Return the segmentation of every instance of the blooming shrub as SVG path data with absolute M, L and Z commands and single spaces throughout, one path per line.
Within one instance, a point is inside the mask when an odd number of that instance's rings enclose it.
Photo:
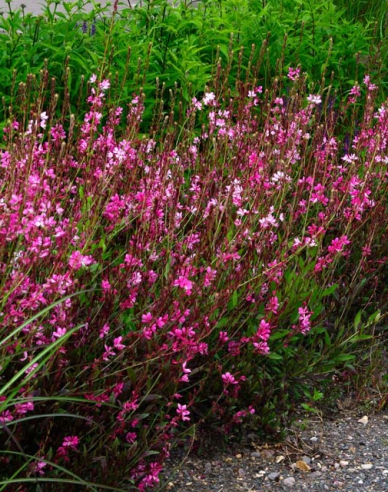
M 1 309 L 0 322 L 1 377 L 0 402 L 2 480 L 8 480 L 8 490 L 17 490 L 30 479 L 66 480 L 69 491 L 92 483 L 143 490 L 158 484 L 160 471 L 173 443 L 191 426 L 210 417 L 227 432 L 248 418 L 262 417 L 268 394 L 268 381 L 293 377 L 279 370 L 279 362 L 294 359 L 310 349 L 309 336 L 332 336 L 325 323 L 339 317 L 350 319 L 359 309 L 374 310 L 384 305 L 387 256 L 387 106 L 374 107 L 375 87 L 366 80 L 361 92 L 355 91 L 336 107 L 324 93 L 308 95 L 300 70 L 290 70 L 287 95 L 275 85 L 265 92 L 256 83 L 242 84 L 234 95 L 218 86 L 206 90 L 202 100 L 194 99 L 183 126 L 178 129 L 171 118 L 150 138 L 137 138 L 143 109 L 142 94 L 134 95 L 128 108 L 125 133 L 116 131 L 125 110 L 105 105 L 110 81 L 91 78 L 90 109 L 80 124 L 55 118 L 53 104 L 47 108 L 38 97 L 32 117 L 10 115 L 1 155 L 0 178 Z M 197 122 L 203 123 L 201 132 L 196 134 Z

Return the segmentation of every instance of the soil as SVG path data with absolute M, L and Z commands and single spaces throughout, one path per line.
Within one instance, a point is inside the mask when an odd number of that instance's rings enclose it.
M 286 439 L 282 442 L 271 445 L 259 442 L 251 432 L 244 443 L 231 443 L 225 451 L 220 450 L 222 438 L 213 436 L 206 445 L 206 449 L 196 454 L 181 450 L 176 450 L 168 461 L 162 478 L 160 491 L 180 492 L 255 492 L 271 490 L 320 491 L 348 491 L 358 492 L 365 491 L 388 492 L 388 409 L 375 415 L 366 415 L 364 409 L 351 410 L 343 407 L 335 416 L 312 415 L 300 416 L 288 430 Z

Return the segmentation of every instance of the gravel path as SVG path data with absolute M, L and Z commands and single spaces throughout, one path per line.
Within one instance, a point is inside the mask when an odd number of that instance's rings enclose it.
M 217 443 L 213 438 L 212 447 L 215 451 L 198 456 L 190 455 L 185 459 L 183 454 L 171 457 L 167 465 L 161 490 L 172 492 L 255 492 L 273 490 L 315 491 L 339 491 L 360 492 L 365 491 L 388 492 L 388 411 L 378 415 L 368 416 L 347 412 L 333 420 L 317 418 L 297 421 L 290 430 L 288 437 L 284 443 L 276 445 L 260 445 L 251 433 L 246 445 L 232 446 L 229 452 L 217 452 Z

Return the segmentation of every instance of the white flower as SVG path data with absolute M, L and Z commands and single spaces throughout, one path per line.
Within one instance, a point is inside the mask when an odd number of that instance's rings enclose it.
M 311 95 L 311 94 L 307 97 L 307 101 L 313 104 L 317 105 L 321 103 L 322 101 L 321 96 L 319 95 Z

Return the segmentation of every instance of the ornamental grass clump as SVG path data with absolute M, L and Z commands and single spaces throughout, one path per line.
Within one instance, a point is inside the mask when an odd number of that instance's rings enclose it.
M 193 99 L 187 114 L 163 113 L 163 104 L 156 105 L 151 136 L 138 138 L 144 108 L 142 90 L 134 94 L 126 109 L 107 104 L 110 80 L 91 77 L 86 115 L 55 118 L 56 95 L 51 95 L 46 72 L 39 87 L 21 85 L 16 108 L 10 107 L 1 154 L 0 177 L 0 267 L 1 273 L 0 366 L 0 490 L 19 491 L 40 485 L 46 490 L 79 490 L 144 490 L 158 485 L 160 472 L 172 446 L 208 422 L 227 433 L 245 422 L 275 436 L 295 401 L 301 378 L 351 368 L 359 347 L 364 351 L 374 328 L 380 328 L 387 305 L 387 130 L 388 110 L 386 104 L 375 107 L 376 87 L 368 77 L 353 88 L 347 99 L 338 101 L 328 86 L 312 93 L 306 92 L 305 76 L 297 66 L 265 88 L 253 76 L 229 89 L 221 66 L 212 85 L 205 88 L 203 97 Z

